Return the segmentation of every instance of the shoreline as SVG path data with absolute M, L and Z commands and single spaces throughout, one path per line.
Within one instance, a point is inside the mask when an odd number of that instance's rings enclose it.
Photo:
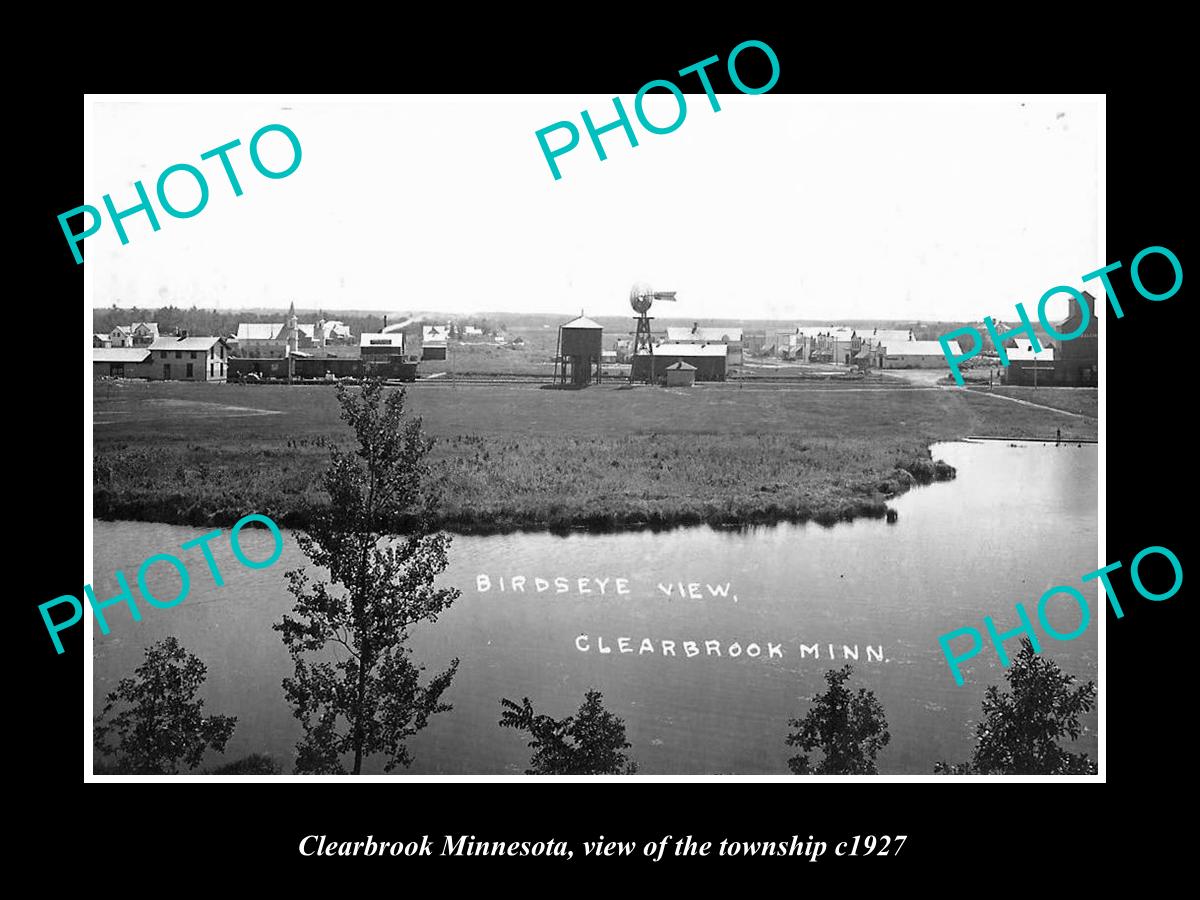
M 581 511 L 552 520 L 542 510 L 517 508 L 480 511 L 471 515 L 442 513 L 434 517 L 434 529 L 461 536 L 481 536 L 520 533 L 548 533 L 566 536 L 576 533 L 608 534 L 645 531 L 655 533 L 705 525 L 715 529 L 738 529 L 789 524 L 813 523 L 825 527 L 864 518 L 896 520 L 896 514 L 887 502 L 916 487 L 955 479 L 955 467 L 930 457 L 906 461 L 885 472 L 845 489 L 835 502 L 816 506 L 797 500 L 789 504 L 757 496 L 744 507 L 735 511 L 712 502 L 699 509 L 689 506 L 654 510 L 647 514 L 629 504 L 622 510 L 589 513 Z M 116 498 L 113 493 L 102 487 L 93 489 L 93 518 L 108 521 L 124 521 L 207 527 L 229 527 L 247 513 L 241 509 L 205 509 L 199 498 L 186 494 L 161 494 L 148 503 Z M 304 531 L 310 518 L 306 507 L 254 509 L 284 527 Z

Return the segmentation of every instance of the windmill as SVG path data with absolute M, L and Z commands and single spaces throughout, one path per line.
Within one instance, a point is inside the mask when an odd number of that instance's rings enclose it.
M 648 355 L 644 379 L 648 383 L 653 383 L 654 374 L 653 345 L 651 338 L 650 323 L 653 317 L 647 315 L 654 300 L 675 302 L 677 292 L 655 292 L 647 283 L 639 282 L 633 285 L 630 292 L 630 305 L 637 314 L 635 337 L 631 354 L 630 384 L 637 380 L 638 364 L 638 355 Z

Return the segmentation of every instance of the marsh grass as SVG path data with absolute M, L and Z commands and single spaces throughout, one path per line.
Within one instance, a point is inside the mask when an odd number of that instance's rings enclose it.
M 703 523 L 730 526 L 809 520 L 824 524 L 887 514 L 887 500 L 915 486 L 953 477 L 953 469 L 930 458 L 930 443 L 980 433 L 1015 437 L 1051 436 L 1061 427 L 1065 438 L 1095 436 L 1095 423 L 963 392 L 894 390 L 873 392 L 695 388 L 687 392 L 653 389 L 556 392 L 527 387 L 437 388 L 419 385 L 410 390 L 411 407 L 437 442 L 431 457 L 441 501 L 438 526 L 460 533 L 541 530 L 663 528 Z M 332 390 L 322 387 L 256 387 L 162 384 L 107 404 L 97 392 L 97 410 L 122 410 L 119 421 L 94 427 L 94 514 L 99 517 L 203 526 L 230 525 L 249 512 L 261 512 L 285 526 L 304 527 L 308 508 L 325 500 L 316 485 L 334 444 L 348 446 L 349 436 L 338 418 Z M 135 398 L 163 396 L 278 410 L 286 415 L 192 418 Z

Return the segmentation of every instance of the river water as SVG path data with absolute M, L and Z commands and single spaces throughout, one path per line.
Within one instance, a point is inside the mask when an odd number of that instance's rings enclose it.
M 985 442 L 935 445 L 933 454 L 958 468 L 957 480 L 914 489 L 894 502 L 899 521 L 864 520 L 832 526 L 786 525 L 735 531 L 693 527 L 660 534 L 458 536 L 453 539 L 450 566 L 438 581 L 461 588 L 462 597 L 433 624 L 415 627 L 411 644 L 432 675 L 458 655 L 461 665 L 445 698 L 454 705 L 410 742 L 414 773 L 520 773 L 530 756 L 524 735 L 498 726 L 501 697 L 531 699 L 536 709 L 560 717 L 576 711 L 589 687 L 603 691 L 605 707 L 623 718 L 642 774 L 786 774 L 788 718 L 804 714 L 830 667 L 854 665 L 852 685 L 874 690 L 887 715 L 892 740 L 877 758 L 881 773 L 931 773 L 934 761 L 967 759 L 985 686 L 1003 683 L 1003 669 L 989 648 L 966 667 L 967 684 L 957 688 L 936 641 L 940 634 L 993 617 L 1001 631 L 1019 625 L 1013 605 L 1021 600 L 1033 616 L 1040 593 L 1056 584 L 1074 585 L 1097 566 L 1097 446 Z M 104 694 L 139 664 L 145 645 L 171 634 L 208 665 L 207 711 L 239 716 L 224 759 L 269 752 L 289 770 L 300 729 L 283 697 L 280 681 L 292 672 L 290 660 L 272 624 L 292 607 L 283 572 L 307 563 L 288 531 L 281 561 L 259 572 L 237 564 L 225 538 L 211 544 L 226 585 L 213 585 L 198 551 L 177 549 L 202 529 L 143 523 L 94 521 L 95 589 L 100 599 L 118 593 L 113 571 L 120 569 L 132 584 L 139 564 L 154 552 L 183 555 L 192 573 L 191 595 L 176 608 L 158 609 L 142 604 L 143 622 L 133 624 L 123 606 L 110 608 L 110 635 L 94 627 L 94 695 L 98 711 Z M 1095 591 L 1083 590 L 1093 606 L 1093 624 L 1073 642 L 1043 641 L 1043 652 L 1070 674 L 1095 681 L 1098 661 Z M 165 599 L 176 595 L 180 583 L 168 565 L 151 569 L 148 586 Z M 1074 630 L 1080 613 L 1062 599 L 1051 604 L 1050 620 L 1062 634 Z M 243 545 L 253 560 L 269 555 L 270 537 L 247 528 Z M 1074 749 L 1096 754 L 1095 710 Z M 382 771 L 382 760 L 371 759 L 365 770 Z M 514 590 L 513 576 L 525 577 L 524 590 Z

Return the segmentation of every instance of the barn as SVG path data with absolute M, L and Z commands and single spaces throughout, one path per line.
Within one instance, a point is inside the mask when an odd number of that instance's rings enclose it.
M 665 378 L 667 368 L 681 361 L 695 367 L 695 381 L 725 381 L 727 368 L 727 350 L 724 344 L 717 343 L 697 344 L 676 344 L 664 343 L 655 347 L 653 355 L 640 353 L 633 360 L 633 380 L 646 380 L 653 360 L 653 382 L 659 382 Z

